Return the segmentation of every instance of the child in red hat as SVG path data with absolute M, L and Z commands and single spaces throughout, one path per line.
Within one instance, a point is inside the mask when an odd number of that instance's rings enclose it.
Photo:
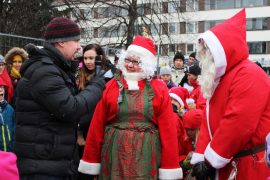
M 192 166 L 191 166 L 190 162 L 193 152 L 195 149 L 196 144 L 197 140 L 197 135 L 198 137 L 200 127 L 203 117 L 203 115 L 202 110 L 198 109 L 192 109 L 185 113 L 183 117 L 183 125 L 186 131 L 187 137 L 189 137 L 185 140 L 190 143 L 186 143 L 192 145 L 190 151 L 186 157 L 181 163 L 181 166 L 183 170 L 186 174 L 188 176 L 190 175 Z
M 182 161 L 186 159 L 186 157 L 188 154 L 192 149 L 192 145 L 189 140 L 189 139 L 186 134 L 182 118 L 183 116 L 186 112 L 188 108 L 186 101 L 188 99 L 189 95 L 188 90 L 182 87 L 174 87 L 169 90 L 169 94 L 171 98 L 175 118 L 174 119 L 175 122 L 174 122 L 177 129 L 178 144 L 179 152 L 179 159 L 180 165 Z M 183 171 L 185 171 L 184 168 Z
M 7 86 L 5 82 L 4 82 L 2 78 L 0 78 L 0 126 L 1 124 L 0 133 L 1 134 L 0 141 L 0 150 L 8 152 L 12 152 L 13 151 L 14 135 L 15 120 L 14 115 L 14 109 L 8 103 L 4 98 L 5 98 L 5 90 Z

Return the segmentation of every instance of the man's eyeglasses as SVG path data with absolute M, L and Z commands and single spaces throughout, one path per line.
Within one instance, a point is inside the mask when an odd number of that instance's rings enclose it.
M 0 67 L 6 65 L 2 63 L 1 62 Z
M 130 62 L 134 65 L 138 65 L 137 66 L 142 63 L 141 62 L 141 61 L 134 60 L 127 58 L 125 58 L 124 62 L 125 60 L 125 63 L 129 64 Z

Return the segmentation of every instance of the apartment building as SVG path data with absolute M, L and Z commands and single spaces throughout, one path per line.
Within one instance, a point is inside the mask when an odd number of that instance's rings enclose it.
M 181 51 L 187 56 L 192 52 L 196 51 L 196 40 L 199 34 L 204 32 L 234 15 L 242 8 L 246 8 L 247 18 L 247 40 L 250 51 L 250 59 L 261 63 L 264 68 L 270 73 L 270 0 L 184 0 L 137 0 L 137 11 L 140 15 L 149 16 L 155 11 L 159 14 L 161 20 L 154 22 L 148 24 L 150 35 L 157 44 L 159 65 L 170 64 L 176 51 Z M 77 12 L 87 19 L 82 20 L 78 19 L 82 27 L 84 34 L 82 43 L 86 44 L 90 42 L 97 42 L 104 46 L 110 56 L 114 54 L 116 46 L 120 40 L 119 36 L 123 36 L 127 28 L 123 26 L 110 33 L 106 33 L 106 28 L 111 29 L 110 25 L 116 23 L 113 19 L 107 27 L 98 28 L 101 23 L 114 15 L 110 13 L 109 9 L 114 8 L 103 5 L 93 8 L 88 4 L 83 3 L 78 6 Z M 140 20 L 135 25 L 135 34 L 142 34 L 141 28 L 145 25 Z M 119 14 L 122 16 L 128 15 L 128 11 L 124 9 L 119 9 Z M 78 16 L 71 15 L 72 18 L 78 18 Z M 91 18 L 91 23 L 87 22 Z M 149 10 L 150 6 L 153 10 Z

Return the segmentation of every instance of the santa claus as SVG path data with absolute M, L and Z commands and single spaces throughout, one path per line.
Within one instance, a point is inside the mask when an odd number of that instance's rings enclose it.
M 197 58 L 200 60 L 202 71 L 201 77 L 199 81 L 202 88 L 202 93 L 207 100 L 206 109 L 206 120 L 202 124 L 196 148 L 196 153 L 193 154 L 191 163 L 194 164 L 193 171 L 193 175 L 198 179 L 202 179 L 208 177 L 214 177 L 217 179 L 243 179 L 248 180 L 261 179 L 265 179 L 270 175 L 270 171 L 266 166 L 264 159 L 264 144 L 265 138 L 270 129 L 270 81 L 265 72 L 254 63 L 247 59 L 249 55 L 246 39 L 246 19 L 245 8 L 236 15 L 201 35 L 198 42 L 198 54 Z

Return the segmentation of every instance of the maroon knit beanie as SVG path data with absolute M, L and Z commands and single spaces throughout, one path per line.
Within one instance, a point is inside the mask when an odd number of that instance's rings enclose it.
M 80 29 L 76 22 L 70 20 L 66 18 L 61 17 L 57 17 L 50 21 L 50 22 L 47 26 L 45 33 L 44 32 L 45 41 L 50 43 L 61 42 L 76 40 L 79 40 L 80 38 Z

